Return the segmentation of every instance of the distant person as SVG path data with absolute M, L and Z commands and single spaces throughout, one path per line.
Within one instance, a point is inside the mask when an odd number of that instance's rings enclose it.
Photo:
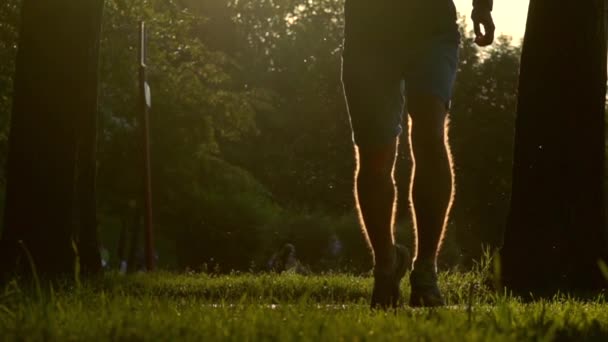
M 105 269 L 109 267 L 110 259 L 110 254 L 107 248 L 106 248 L 102 245 L 101 244 L 99 249 L 100 251 L 101 266 L 104 270 Z
M 336 258 L 338 258 L 342 252 L 343 248 L 343 245 L 341 241 L 338 236 L 335 233 L 331 235 L 329 243 L 329 250 L 331 257 Z
M 409 145 L 414 164 L 409 195 L 415 229 L 416 245 L 411 281 L 410 306 L 440 306 L 445 304 L 437 282 L 437 255 L 441 245 L 454 195 L 452 162 L 447 137 L 447 114 L 458 64 L 458 51 L 460 38 L 455 7 L 451 0 L 345 0 L 345 44 L 343 54 L 342 78 L 354 141 L 356 162 L 355 195 L 361 223 L 374 256 L 374 286 L 371 301 L 372 308 L 397 307 L 400 301 L 400 283 L 407 267 L 406 249 L 395 243 L 394 226 L 396 202 L 396 190 L 393 175 L 399 136 L 402 132 L 402 117 L 404 112 L 409 114 Z M 492 0 L 474 0 L 472 16 L 476 36 L 475 41 L 479 46 L 490 45 L 494 38 L 494 25 L 492 17 Z
M 344 247 L 342 242 L 336 233 L 332 233 L 329 238 L 325 253 L 321 261 L 322 266 L 325 271 L 339 271 L 341 267 L 344 267 L 343 262 L 343 251 Z
M 290 271 L 298 273 L 306 273 L 305 270 L 297 259 L 296 256 L 296 250 L 294 245 L 287 243 L 280 250 L 273 254 L 271 258 L 268 263 L 269 270 L 280 273 Z

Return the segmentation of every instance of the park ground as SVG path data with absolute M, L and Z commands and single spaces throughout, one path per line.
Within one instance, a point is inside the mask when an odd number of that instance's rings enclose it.
M 450 272 L 441 274 L 441 285 L 450 305 L 440 309 L 414 309 L 405 307 L 395 312 L 371 312 L 367 304 L 372 284 L 371 277 L 340 274 L 308 276 L 292 274 L 237 274 L 217 276 L 202 274 L 181 274 L 161 273 L 125 275 L 110 273 L 96 279 L 68 281 L 50 286 L 14 281 L 4 286 L 0 293 L 0 341 L 83 341 L 87 340 L 122 341 L 361 341 L 599 341 L 608 341 L 608 302 L 601 296 L 585 301 L 557 295 L 554 299 L 525 303 L 505 295 L 497 295 L 488 289 L 483 271 L 473 271 L 465 273 Z M 407 279 L 401 286 L 406 297 L 409 293 Z

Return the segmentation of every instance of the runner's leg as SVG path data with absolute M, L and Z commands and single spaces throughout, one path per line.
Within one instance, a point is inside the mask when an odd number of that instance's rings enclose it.
M 416 243 L 414 269 L 431 267 L 436 270 L 437 257 L 446 228 L 447 220 L 453 200 L 454 194 L 452 159 L 447 138 L 447 117 L 445 102 L 435 96 L 422 93 L 409 93 L 408 98 L 408 107 L 410 115 L 409 135 L 410 143 L 410 149 L 414 163 L 410 187 L 410 199 L 416 235 Z
M 395 142 L 385 145 L 370 147 L 355 147 L 357 166 L 355 174 L 355 195 L 359 216 L 363 230 L 374 255 L 375 271 L 380 272 L 388 272 L 392 271 L 395 253 L 393 228 L 394 224 L 396 197 L 396 189 L 393 174 L 395 162 L 396 146 L 396 138 Z

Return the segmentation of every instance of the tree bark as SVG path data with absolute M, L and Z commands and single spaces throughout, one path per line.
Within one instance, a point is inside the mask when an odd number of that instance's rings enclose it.
M 560 291 L 575 293 L 598 290 L 606 284 L 599 270 L 598 261 L 605 258 L 607 245 L 603 191 L 605 140 L 604 125 L 606 90 L 606 39 L 604 15 L 604 0 L 573 1 L 531 0 L 522 54 L 516 127 L 511 205 L 501 257 L 503 285 L 521 295 L 545 296 Z
M 22 18 L 17 59 L 7 167 L 7 184 L 4 225 L 0 249 L 0 274 L 11 272 L 26 273 L 30 266 L 26 253 L 30 253 L 38 274 L 52 276 L 74 273 L 76 258 L 73 246 L 77 246 L 83 269 L 96 272 L 100 264 L 95 213 L 95 160 L 98 66 L 98 56 L 103 0 L 23 0 Z

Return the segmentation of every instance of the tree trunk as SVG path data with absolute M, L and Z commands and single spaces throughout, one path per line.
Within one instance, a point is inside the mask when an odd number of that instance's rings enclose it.
M 521 62 L 514 156 L 512 196 L 504 244 L 501 254 L 503 284 L 517 294 L 538 296 L 551 295 L 557 291 L 576 292 L 597 290 L 606 284 L 598 268 L 598 261 L 606 256 L 607 242 L 604 215 L 603 181 L 604 175 L 604 125 L 606 90 L 606 45 L 604 13 L 604 0 L 573 1 L 531 0 Z
M 24 0 L 17 58 L 7 169 L 7 184 L 4 227 L 0 249 L 2 255 L 0 274 L 11 272 L 25 272 L 30 266 L 25 251 L 30 254 L 39 274 L 51 276 L 73 273 L 76 260 L 73 246 L 77 246 L 83 269 L 95 272 L 100 267 L 95 212 L 95 141 L 97 104 L 98 54 L 103 0 Z

